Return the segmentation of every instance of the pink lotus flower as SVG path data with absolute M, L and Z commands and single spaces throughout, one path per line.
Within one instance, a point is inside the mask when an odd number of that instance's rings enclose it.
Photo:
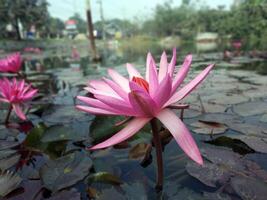
M 22 110 L 22 108 L 26 102 L 31 100 L 36 94 L 38 90 L 37 89 L 33 89 L 31 85 L 30 84 L 26 84 L 24 80 L 20 81 L 17 81 L 14 77 L 13 80 L 9 80 L 6 78 L 2 79 L 4 80 L 0 80 L 0 102 L 3 102 L 10 103 L 15 112 L 20 119 L 25 120 L 26 120 L 26 117 Z
M 13 54 L 12 54 L 3 59 L 0 60 L 0 72 L 7 72 L 16 73 L 20 71 L 21 67 L 22 61 L 20 53 L 15 53 Z
M 165 51 L 161 57 L 159 71 L 157 71 L 155 62 L 150 53 L 147 54 L 146 75 L 144 78 L 130 63 L 126 65 L 129 75 L 129 79 L 124 77 L 114 70 L 110 69 L 107 71 L 112 80 L 105 78 L 102 80 L 93 80 L 89 82 L 89 86 L 85 89 L 93 94 L 95 98 L 79 96 L 77 98 L 89 106 L 77 105 L 76 108 L 89 113 L 103 115 L 125 115 L 133 118 L 126 127 L 110 138 L 105 141 L 90 148 L 91 149 L 99 149 L 108 147 L 119 143 L 131 137 L 135 134 L 148 122 L 155 118 L 161 121 L 164 126 L 170 131 L 176 141 L 182 149 L 191 159 L 200 164 L 204 164 L 198 148 L 188 129 L 184 124 L 169 107 L 184 98 L 200 84 L 208 74 L 214 65 L 210 65 L 205 69 L 190 82 L 180 89 L 179 87 L 188 73 L 192 59 L 192 55 L 187 55 L 182 66 L 175 75 L 174 72 L 176 61 L 176 51 L 174 48 L 172 60 L 168 63 Z

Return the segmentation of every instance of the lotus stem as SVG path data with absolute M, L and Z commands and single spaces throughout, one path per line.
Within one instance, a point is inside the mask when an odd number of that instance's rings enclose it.
M 6 118 L 4 123 L 6 124 L 4 125 L 7 125 L 9 121 L 10 116 L 12 111 L 12 105 L 10 104 Z
M 153 135 L 154 144 L 156 149 L 157 165 L 157 181 L 156 186 L 155 188 L 157 192 L 158 192 L 162 191 L 163 185 L 163 167 L 162 150 L 162 145 L 160 140 L 158 127 L 157 125 L 157 121 L 155 118 L 150 121 Z

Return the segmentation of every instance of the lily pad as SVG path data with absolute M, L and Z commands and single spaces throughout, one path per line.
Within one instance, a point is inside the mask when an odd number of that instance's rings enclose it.
M 227 124 L 229 128 L 236 131 L 241 133 L 245 135 L 252 136 L 263 137 L 267 137 L 267 136 L 264 132 L 266 129 L 266 127 L 260 124 L 254 125 L 256 124 L 244 123 L 238 123 L 228 122 Z
M 4 140 L 0 140 L 0 150 L 3 150 L 12 148 L 18 146 L 20 143 L 16 141 L 10 141 Z
M 267 102 L 261 101 L 252 101 L 254 102 L 249 102 L 236 105 L 233 107 L 233 111 L 238 114 L 244 117 L 249 116 L 262 114 L 267 113 Z
M 265 200 L 267 195 L 267 189 L 266 191 L 267 185 L 265 182 L 255 179 L 247 177 L 242 176 L 238 176 L 232 178 L 230 183 L 235 192 L 243 199 L 247 199 L 248 200 L 252 199 L 259 200 Z
M 72 190 L 64 190 L 59 192 L 55 194 L 51 197 L 46 200 L 60 200 L 64 199 L 73 200 L 79 200 L 81 199 L 80 195 L 81 196 L 79 192 L 74 189 L 70 189 Z
M 88 180 L 90 183 L 95 182 L 99 182 L 108 183 L 116 185 L 118 185 L 122 184 L 122 181 L 118 177 L 107 172 L 98 172 L 93 174 L 88 177 Z
M 9 171 L 5 172 L 0 174 L 0 196 L 3 197 L 10 193 L 12 191 L 16 189 L 20 184 L 22 180 L 19 175 L 13 173 Z
M 91 125 L 90 130 L 90 135 L 93 139 L 95 143 L 101 142 L 102 141 L 106 139 L 112 135 L 116 133 L 120 130 L 121 130 L 122 126 L 116 126 L 115 124 L 125 119 L 122 117 L 114 117 L 100 116 L 96 116 L 94 120 Z
M 75 139 L 76 135 L 69 127 L 67 127 L 60 125 L 55 125 L 46 129 L 41 139 L 42 142 L 51 142 L 60 141 L 71 140 Z
M 246 144 L 251 148 L 257 152 L 263 153 L 267 153 L 267 141 L 265 141 L 259 137 L 250 136 L 240 135 L 235 135 L 230 137 L 237 139 L 238 139 L 245 143 Z
M 191 123 L 190 125 L 196 128 L 193 129 L 193 130 L 195 133 L 204 134 L 212 135 L 215 134 L 221 134 L 225 132 L 228 128 L 227 126 L 223 124 L 218 122 L 212 121 L 199 120 L 198 122 Z
M 222 184 L 222 181 L 225 182 L 230 178 L 230 174 L 225 169 L 221 168 L 218 166 L 211 163 L 206 162 L 203 166 L 200 166 L 192 162 L 190 162 L 186 165 L 186 169 L 188 173 L 192 176 L 196 178 L 206 185 L 212 187 L 216 187 L 220 184 Z
M 85 113 L 79 111 L 75 109 L 75 106 L 71 105 L 69 106 L 65 105 L 61 106 L 57 105 L 54 105 L 54 106 L 48 109 L 47 110 L 47 111 L 43 113 L 42 118 L 46 123 L 50 125 L 63 124 L 69 124 L 74 122 L 79 123 L 77 122 L 89 121 L 93 119 L 94 117 L 93 115 L 89 115 Z
M 20 159 L 21 156 L 19 154 L 15 154 L 11 156 L 0 160 L 0 168 L 3 172 L 4 171 L 10 168 L 16 164 L 17 164 Z
M 230 151 L 226 149 L 210 148 L 206 148 L 202 150 L 202 154 L 205 158 L 209 160 L 210 162 L 205 161 L 203 166 L 195 164 L 188 164 L 186 170 L 187 168 L 188 173 L 199 180 L 203 183 L 207 185 L 212 187 L 221 186 L 225 186 L 229 183 L 229 179 L 232 179 L 233 177 L 237 177 L 241 176 L 246 178 L 255 179 L 261 181 L 266 182 L 267 178 L 267 172 L 262 169 L 254 162 L 243 158 L 237 154 Z
M 55 160 L 50 160 L 42 167 L 40 171 L 41 179 L 43 183 L 46 188 L 52 191 L 56 191 L 73 185 L 87 176 L 89 172 L 89 170 L 92 166 L 92 160 L 84 153 L 80 152 L 76 152 L 59 158 Z

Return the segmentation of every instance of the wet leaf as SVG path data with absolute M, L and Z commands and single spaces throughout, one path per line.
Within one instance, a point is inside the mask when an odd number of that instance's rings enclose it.
M 148 199 L 146 190 L 143 183 L 141 182 L 133 182 L 135 183 L 127 184 L 122 185 L 122 189 L 123 189 L 126 195 L 126 199 Z
M 251 102 L 248 102 L 236 105 L 233 107 L 233 111 L 238 114 L 244 117 L 249 116 L 262 114 L 267 113 L 267 102 L 261 101 L 255 101 Z
M 89 170 L 92 166 L 92 160 L 84 153 L 80 152 L 76 152 L 59 158 L 55 160 L 50 160 L 41 168 L 40 172 L 41 178 L 46 188 L 52 191 L 56 191 L 70 186 L 85 178 L 89 172 Z
M 41 123 L 37 125 L 28 133 L 24 143 L 28 149 L 35 151 L 40 151 L 49 155 L 50 157 L 55 158 L 61 155 L 64 150 L 66 149 L 66 145 L 67 145 L 65 141 L 47 142 L 42 142 L 42 138 L 43 138 L 47 128 L 44 124 Z
M 19 145 L 19 142 L 15 141 L 0 140 L 0 150 L 10 149 L 11 148 L 15 147 Z
M 121 130 L 122 126 L 115 126 L 116 123 L 122 121 L 123 119 L 123 117 L 112 117 L 100 116 L 96 116 L 94 120 L 91 125 L 90 130 L 90 136 L 93 138 L 94 142 L 94 143 L 98 143 L 104 140 Z
M 16 194 L 10 193 L 8 196 L 5 200 L 8 199 L 17 200 L 28 199 L 41 200 L 42 194 L 41 192 L 38 196 L 38 192 L 42 189 L 42 185 L 40 180 L 26 180 L 28 181 L 23 181 L 21 185 L 22 192 L 18 194 L 17 194 L 14 192 Z
M 4 197 L 6 195 L 17 188 L 20 184 L 22 180 L 19 176 L 19 175 L 13 173 L 9 171 L 5 172 L 0 174 L 0 196 Z
M 267 195 L 267 189 L 266 191 L 267 185 L 265 182 L 251 178 L 247 177 L 239 176 L 231 178 L 230 184 L 235 191 L 242 199 L 247 200 L 253 200 L 251 199 L 260 200 L 265 200 Z
M 11 156 L 0 160 L 0 168 L 3 172 L 4 171 L 10 168 L 19 162 L 21 156 L 19 154 L 15 154 Z
M 207 200 L 232 200 L 232 198 L 228 195 L 224 193 L 216 192 L 212 193 L 204 192 L 204 199 Z
M 102 190 L 102 191 L 99 195 L 98 199 L 101 200 L 113 199 L 120 200 L 125 200 L 125 196 L 121 193 L 119 192 L 114 188 L 110 188 L 106 189 Z
M 262 137 L 266 137 L 266 134 L 264 132 L 266 129 L 266 127 L 260 124 L 254 125 L 255 124 L 243 123 L 234 123 L 230 122 L 227 124 L 229 128 L 236 131 L 246 135 L 253 136 Z
M 64 124 L 64 125 L 76 122 L 81 122 L 85 121 L 87 122 L 93 119 L 93 115 L 89 115 L 85 113 L 79 111 L 75 109 L 75 106 L 71 105 L 55 105 L 43 112 L 42 118 L 47 124 L 52 125 L 60 124 Z
M 256 152 L 245 143 L 237 139 L 235 139 L 234 140 L 234 136 L 231 136 L 232 138 L 226 136 L 222 136 L 220 137 L 216 137 L 218 138 L 208 141 L 205 142 L 214 145 L 228 147 L 232 149 L 233 151 L 243 155 L 245 154 L 252 153 Z
M 198 122 L 195 122 L 191 124 L 190 125 L 196 128 L 192 130 L 196 133 L 203 134 L 213 135 L 216 134 L 221 134 L 225 132 L 228 128 L 227 126 L 223 124 L 218 122 L 212 121 L 199 120 Z
M 59 141 L 72 140 L 74 139 L 76 135 L 70 128 L 60 125 L 55 125 L 46 129 L 41 139 L 42 142 L 52 142 Z
M 235 135 L 230 137 L 240 140 L 249 146 L 249 147 L 257 152 L 263 153 L 267 153 L 267 141 L 265 141 L 259 137 L 250 136 L 240 135 Z
M 24 142 L 27 147 L 39 149 L 45 149 L 47 145 L 41 142 L 41 139 L 44 133 L 47 128 L 43 123 L 41 123 L 37 125 L 28 133 L 26 138 Z
M 208 186 L 212 187 L 216 187 L 221 184 L 225 182 L 230 178 L 230 174 L 227 171 L 227 170 L 220 167 L 211 163 L 205 162 L 206 163 L 202 166 L 199 165 L 192 162 L 190 162 L 186 165 L 186 169 L 188 173 L 192 176 L 196 178 L 203 183 Z
M 186 168 L 189 174 L 196 178 L 205 184 L 212 187 L 221 186 L 225 186 L 229 183 L 229 179 L 235 177 L 242 177 L 259 180 L 261 182 L 266 182 L 267 176 L 267 172 L 254 162 L 241 157 L 237 154 L 225 149 L 211 148 L 206 148 L 202 150 L 202 155 L 211 162 L 209 163 L 205 161 L 203 166 L 198 165 L 189 163 Z
M 100 182 L 107 183 L 111 184 L 118 185 L 122 184 L 122 182 L 119 177 L 118 177 L 107 172 L 98 172 L 93 174 L 88 177 L 88 180 L 90 183 L 95 182 Z
M 81 196 L 79 192 L 74 189 L 70 189 L 72 190 L 64 190 L 54 194 L 53 196 L 47 199 L 48 200 L 61 200 L 65 199 L 70 200 L 79 200 L 81 199 L 80 195 Z

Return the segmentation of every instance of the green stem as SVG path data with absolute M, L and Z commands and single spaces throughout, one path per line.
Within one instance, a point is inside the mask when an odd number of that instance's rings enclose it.
M 12 109 L 12 105 L 10 104 L 7 115 L 5 121 L 6 126 L 7 125 L 9 121 L 10 116 Z
M 159 134 L 157 123 L 157 120 L 155 118 L 150 121 L 153 135 L 154 144 L 156 149 L 157 163 L 157 179 L 156 188 L 157 192 L 160 192 L 162 190 L 163 186 L 163 166 L 162 151 L 162 147 L 160 139 Z

